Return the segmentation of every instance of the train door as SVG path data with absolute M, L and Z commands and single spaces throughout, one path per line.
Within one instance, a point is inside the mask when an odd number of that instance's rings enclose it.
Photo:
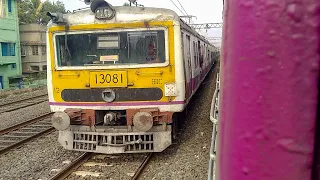
M 203 70 L 205 59 L 205 52 L 204 54 L 205 49 L 205 45 L 204 44 L 200 46 L 200 52 L 201 50 L 200 55 L 200 61 L 199 59 L 200 63 L 199 61 L 200 73 L 200 81 L 202 81 L 204 76 L 204 68 Z
M 201 70 L 200 63 L 201 53 L 200 41 L 196 41 L 198 42 L 195 42 L 196 59 L 196 65 L 195 70 L 196 68 L 195 75 L 195 85 L 194 89 L 196 92 L 196 90 L 200 84 L 201 78 L 201 72 L 202 74 Z
M 186 71 L 188 75 L 187 78 L 187 96 L 190 97 L 192 93 L 192 72 L 191 55 L 191 43 L 190 36 L 186 35 L 186 50 L 187 66 L 187 71 Z
M 192 90 L 194 91 L 196 87 L 197 71 L 197 51 L 196 44 L 197 43 L 193 42 L 193 61 L 192 76 Z
M 4 89 L 3 84 L 3 78 L 4 77 L 0 76 L 0 90 L 3 89 Z
M 185 95 L 185 99 L 189 98 L 188 97 L 188 85 L 187 87 L 188 83 L 187 84 L 188 80 L 188 73 L 187 69 L 188 65 L 186 61 L 187 57 L 186 58 L 185 44 L 184 33 L 181 33 L 181 45 L 182 57 L 184 72 L 185 72 L 184 74 L 186 82 L 185 83 L 185 90 L 186 88 Z

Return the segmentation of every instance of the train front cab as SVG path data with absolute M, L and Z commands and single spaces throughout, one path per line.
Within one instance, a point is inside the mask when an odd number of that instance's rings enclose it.
M 182 111 L 185 103 L 185 86 L 183 76 L 183 64 L 179 50 L 181 44 L 179 40 L 180 28 L 176 21 L 152 21 L 147 23 L 142 22 L 132 22 L 78 25 L 63 26 L 59 25 L 52 25 L 48 30 L 48 41 L 50 54 L 48 58 L 48 86 L 51 111 L 55 112 L 53 119 L 53 126 L 59 130 L 59 142 L 65 149 L 109 154 L 120 153 L 161 152 L 172 144 L 172 113 Z M 157 48 L 158 54 L 149 53 L 148 49 Z M 87 16 L 93 13 L 85 12 Z M 145 53 L 149 57 L 144 57 Z

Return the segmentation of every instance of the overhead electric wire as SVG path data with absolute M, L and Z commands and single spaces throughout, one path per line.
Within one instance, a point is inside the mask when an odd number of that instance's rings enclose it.
M 182 9 L 186 14 L 188 17 L 189 15 L 188 14 L 181 3 L 179 2 L 181 1 L 177 0 L 180 5 Z
M 188 16 L 187 17 L 191 18 L 188 20 L 190 20 L 189 23 L 191 21 L 194 25 L 194 20 L 193 22 L 192 18 L 189 17 L 189 15 L 185 9 L 182 4 L 179 0 L 177 0 L 177 1 L 181 7 L 184 12 L 183 15 L 184 13 Z M 181 9 L 178 8 L 172 1 L 172 0 L 171 1 L 180 11 L 181 13 Z
M 185 15 L 183 11 L 172 1 L 174 0 L 170 0 L 177 9 L 184 15 Z

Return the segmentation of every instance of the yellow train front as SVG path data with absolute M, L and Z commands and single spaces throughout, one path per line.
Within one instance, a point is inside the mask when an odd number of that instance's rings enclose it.
M 157 8 L 129 7 L 114 7 L 107 3 L 99 3 L 89 9 L 66 14 L 47 13 L 52 19 L 48 26 L 47 36 L 48 50 L 48 91 L 51 111 L 55 112 L 52 119 L 53 126 L 59 131 L 58 141 L 65 149 L 109 154 L 124 153 L 161 152 L 172 144 L 172 133 L 173 113 L 182 111 L 187 103 L 186 94 L 191 98 L 191 93 L 186 93 L 186 84 L 182 49 L 180 19 L 174 11 Z

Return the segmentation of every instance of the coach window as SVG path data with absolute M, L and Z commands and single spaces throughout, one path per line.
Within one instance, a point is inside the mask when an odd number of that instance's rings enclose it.
M 196 68 L 200 67 L 199 66 L 199 52 L 200 52 L 198 48 L 197 43 L 196 43 L 195 47 L 196 45 L 196 63 L 197 61 L 196 65 L 197 64 Z
M 194 61 L 195 69 L 197 66 L 197 53 L 196 49 L 195 42 L 193 42 L 194 56 Z
M 204 45 L 203 53 L 204 55 L 204 59 L 208 58 L 207 57 L 207 47 L 208 46 Z
M 184 33 L 182 33 L 181 36 L 181 44 L 182 42 L 181 46 L 183 52 L 184 50 Z
M 87 66 L 94 65 L 98 66 L 117 65 L 145 64 L 156 63 L 164 63 L 166 60 L 165 35 L 163 30 L 153 31 L 150 30 L 146 31 L 126 31 L 107 33 L 93 33 L 71 34 L 67 34 L 67 43 L 65 43 L 65 35 L 57 35 L 55 39 L 57 50 L 58 66 Z
M 187 43 L 187 52 L 188 58 L 192 58 L 190 56 L 191 50 L 191 46 L 190 42 L 191 44 L 190 37 L 191 36 L 186 35 Z
M 181 44 L 182 53 L 182 57 L 184 63 L 185 61 L 184 59 L 185 55 L 185 48 L 184 50 L 185 46 L 184 47 L 185 43 L 184 36 L 185 38 L 184 33 L 182 33 L 181 36 L 181 40 L 182 46 Z
M 205 58 L 206 60 L 208 56 L 207 55 L 208 50 L 207 52 L 208 46 L 203 46 L 205 47 L 203 53 L 204 51 Z

